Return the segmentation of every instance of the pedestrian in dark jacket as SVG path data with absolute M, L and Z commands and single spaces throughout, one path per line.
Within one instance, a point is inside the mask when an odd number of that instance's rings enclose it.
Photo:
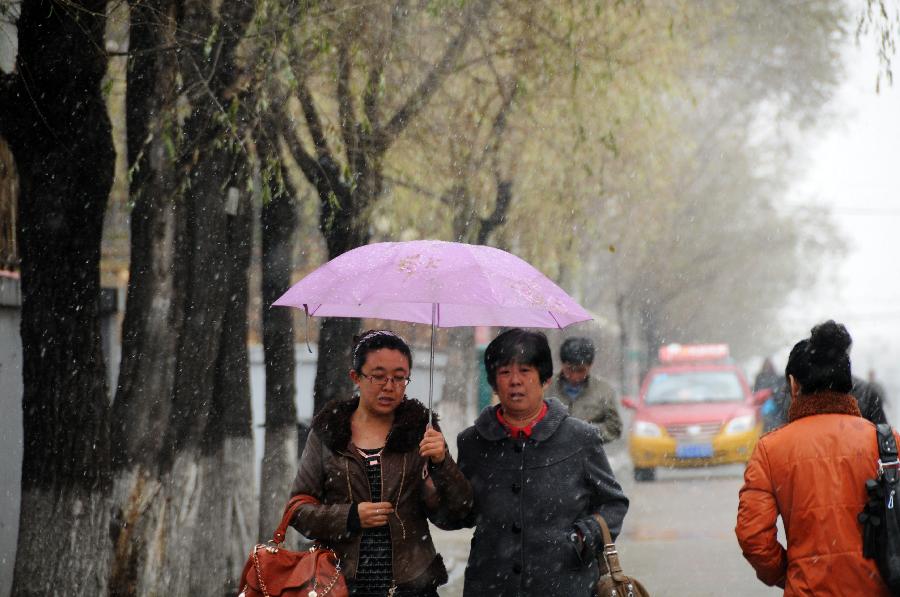
M 752 391 L 756 392 L 767 389 L 774 391 L 783 382 L 783 377 L 778 374 L 775 369 L 771 358 L 766 357 L 760 369 L 755 378 Z
M 465 577 L 464 597 L 507 597 L 548 596 L 587 597 L 598 578 L 597 556 L 604 545 L 595 515 L 604 517 L 614 538 L 620 531 L 629 503 L 610 468 L 598 434 L 590 424 L 568 415 L 567 409 L 557 400 L 544 401 L 544 392 L 552 380 L 552 358 L 545 335 L 514 328 L 498 336 L 487 348 L 484 357 L 488 379 L 499 398 L 499 405 L 485 407 L 474 425 L 458 436 L 459 466 L 472 483 L 475 509 L 462 526 L 475 526 Z
M 850 393 L 856 400 L 862 417 L 875 424 L 888 423 L 883 406 L 883 397 L 880 388 L 856 376 L 852 376 L 852 387 Z M 788 421 L 789 412 L 792 402 L 791 394 L 786 383 L 782 382 L 775 391 L 773 398 L 775 405 L 775 414 L 771 419 L 767 419 L 764 433 L 785 425 Z
M 291 494 L 310 494 L 322 503 L 301 506 L 292 524 L 305 536 L 321 541 L 337 552 L 353 596 L 437 597 L 436 587 L 448 581 L 446 570 L 432 543 L 428 519 L 440 527 L 469 513 L 472 505 L 471 487 L 451 458 L 435 420 L 434 427 L 426 430 L 427 412 L 421 403 L 404 396 L 411 366 L 411 353 L 405 342 L 390 331 L 380 330 L 365 332 L 354 349 L 351 377 L 359 388 L 359 396 L 348 400 L 335 400 L 324 406 L 314 419 Z

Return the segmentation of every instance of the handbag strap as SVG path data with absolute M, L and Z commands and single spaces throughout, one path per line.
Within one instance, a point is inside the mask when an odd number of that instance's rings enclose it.
M 617 549 L 613 541 L 606 521 L 600 516 L 595 514 L 594 517 L 600 527 L 604 545 L 602 553 L 602 558 L 598 558 L 598 563 L 601 569 L 600 571 L 601 577 L 607 570 L 615 582 L 624 582 L 629 579 L 624 574 L 618 556 Z M 606 571 L 603 570 L 605 563 Z
M 310 504 L 317 505 L 321 503 L 318 499 L 310 495 L 304 494 L 300 494 L 292 496 L 285 507 L 282 519 L 279 525 L 273 535 L 273 541 L 277 544 L 283 543 L 285 539 L 285 534 L 298 508 L 303 505 Z

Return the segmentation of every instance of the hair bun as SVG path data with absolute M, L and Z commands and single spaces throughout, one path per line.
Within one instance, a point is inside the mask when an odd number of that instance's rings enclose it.
M 829 320 L 812 328 L 809 341 L 810 359 L 815 362 L 830 362 L 840 355 L 847 354 L 852 344 L 852 338 L 844 325 L 837 323 L 833 320 Z

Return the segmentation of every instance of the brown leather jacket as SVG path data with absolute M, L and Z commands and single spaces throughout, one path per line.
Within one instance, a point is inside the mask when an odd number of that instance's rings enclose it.
M 439 527 L 445 527 L 452 521 L 466 516 L 472 505 L 472 488 L 449 454 L 441 465 L 428 468 L 436 493 L 422 476 L 428 462 L 417 453 L 427 420 L 426 408 L 418 401 L 407 399 L 395 410 L 395 419 L 382 455 L 382 501 L 390 501 L 396 510 L 389 520 L 392 545 L 394 582 L 400 587 L 419 588 L 434 587 L 447 582 L 446 569 L 432 542 L 427 520 Z M 322 504 L 301 506 L 292 525 L 305 536 L 321 541 L 336 551 L 341 560 L 344 574 L 351 579 L 356 576 L 361 534 L 348 532 L 348 517 L 352 502 L 372 501 L 363 459 L 352 445 L 350 419 L 358 404 L 358 399 L 336 400 L 324 406 L 314 420 L 290 495 L 309 494 L 319 499 Z

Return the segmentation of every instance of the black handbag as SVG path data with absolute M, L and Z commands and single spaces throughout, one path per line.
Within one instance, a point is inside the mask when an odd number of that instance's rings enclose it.
M 900 511 L 900 460 L 898 460 L 898 450 L 893 431 L 889 424 L 877 424 L 877 439 L 879 452 L 878 471 L 877 478 L 866 480 L 866 488 L 869 498 L 862 512 L 857 517 L 862 526 L 864 557 L 875 560 L 883 580 L 894 595 L 900 595 Z

